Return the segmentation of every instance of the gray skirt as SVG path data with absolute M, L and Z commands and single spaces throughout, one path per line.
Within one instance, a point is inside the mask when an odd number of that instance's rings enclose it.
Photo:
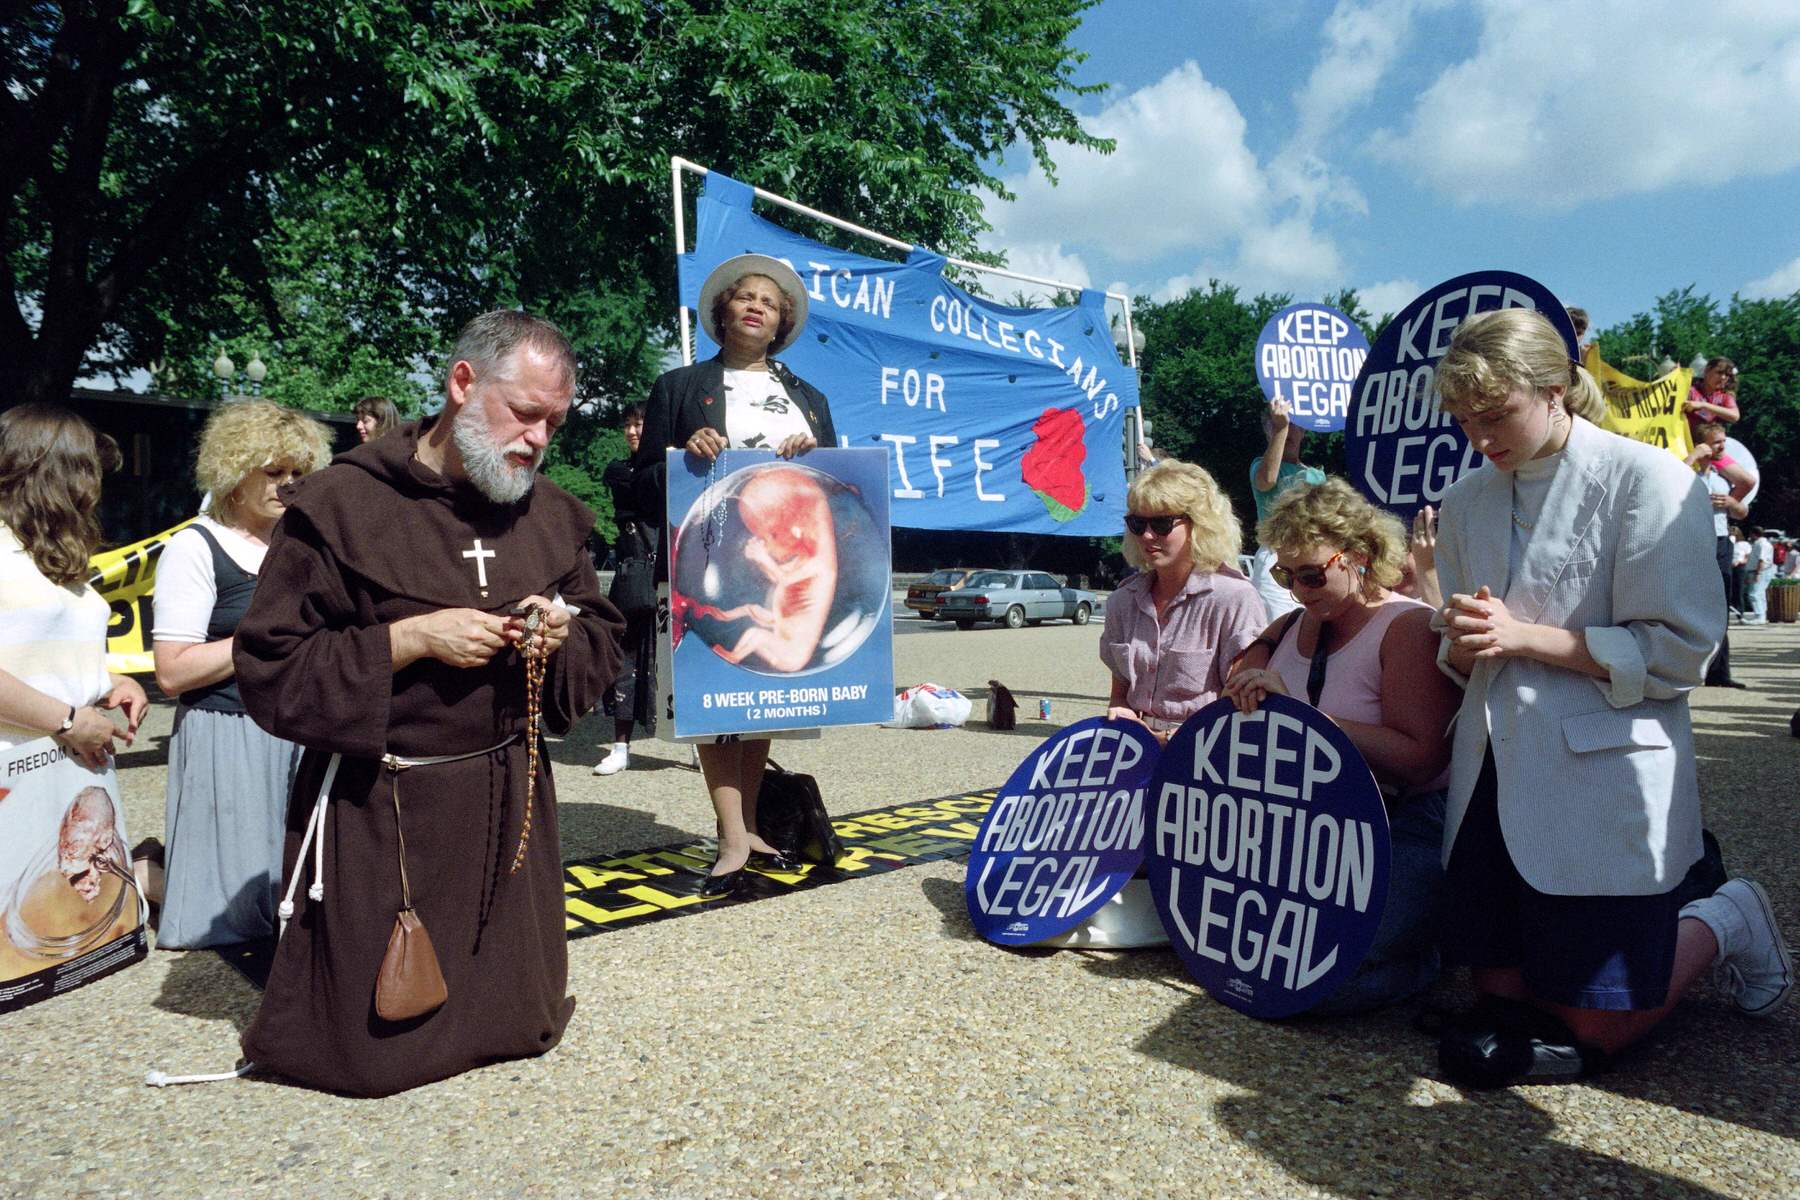
M 276 932 L 287 800 L 302 749 L 263 731 L 248 716 L 185 708 L 178 712 L 169 751 L 165 828 L 165 894 L 157 930 L 159 948 L 194 949 L 238 943 L 270 936 Z

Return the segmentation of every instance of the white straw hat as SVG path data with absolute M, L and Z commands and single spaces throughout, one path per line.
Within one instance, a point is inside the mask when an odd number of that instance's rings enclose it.
M 798 275 L 780 260 L 762 254 L 746 253 L 725 260 L 711 271 L 701 287 L 697 306 L 700 325 L 716 344 L 723 345 L 723 339 L 713 320 L 714 302 L 719 293 L 747 275 L 761 275 L 773 280 L 792 302 L 793 323 L 786 337 L 771 344 L 769 354 L 782 352 L 797 339 L 808 317 L 808 295 Z

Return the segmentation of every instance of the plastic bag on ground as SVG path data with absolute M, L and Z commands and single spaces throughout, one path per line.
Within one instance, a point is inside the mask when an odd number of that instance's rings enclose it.
M 972 701 L 954 689 L 930 683 L 924 683 L 900 692 L 895 698 L 894 715 L 888 726 L 902 728 L 950 728 L 963 726 L 971 715 Z

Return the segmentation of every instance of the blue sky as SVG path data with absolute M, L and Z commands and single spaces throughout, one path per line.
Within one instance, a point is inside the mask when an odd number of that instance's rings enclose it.
M 1658 294 L 1691 283 L 1714 297 L 1785 295 L 1800 289 L 1800 4 L 1787 0 L 1728 0 L 1710 7 L 1685 0 L 1108 0 L 1088 12 L 1073 42 L 1089 54 L 1080 78 L 1112 87 L 1076 105 L 1090 130 L 1118 139 L 1110 157 L 1058 147 L 1056 188 L 1019 153 L 999 171 L 1018 200 L 990 203 L 988 246 L 1006 250 L 1016 270 L 1166 299 L 1215 276 L 1247 292 L 1287 291 L 1304 300 L 1350 284 L 1376 314 L 1395 310 L 1429 284 L 1473 269 L 1508 268 L 1539 279 L 1567 303 L 1586 306 L 1602 328 L 1648 309 Z

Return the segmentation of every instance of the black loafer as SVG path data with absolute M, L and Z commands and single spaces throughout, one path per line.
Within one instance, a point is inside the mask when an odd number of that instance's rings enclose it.
M 760 870 L 767 871 L 797 872 L 803 869 L 801 861 L 782 852 L 768 853 L 752 850 L 749 855 L 748 864 Z
M 742 867 L 723 874 L 707 874 L 694 890 L 694 894 L 703 898 L 715 898 L 728 896 L 734 894 L 742 884 L 745 873 Z

